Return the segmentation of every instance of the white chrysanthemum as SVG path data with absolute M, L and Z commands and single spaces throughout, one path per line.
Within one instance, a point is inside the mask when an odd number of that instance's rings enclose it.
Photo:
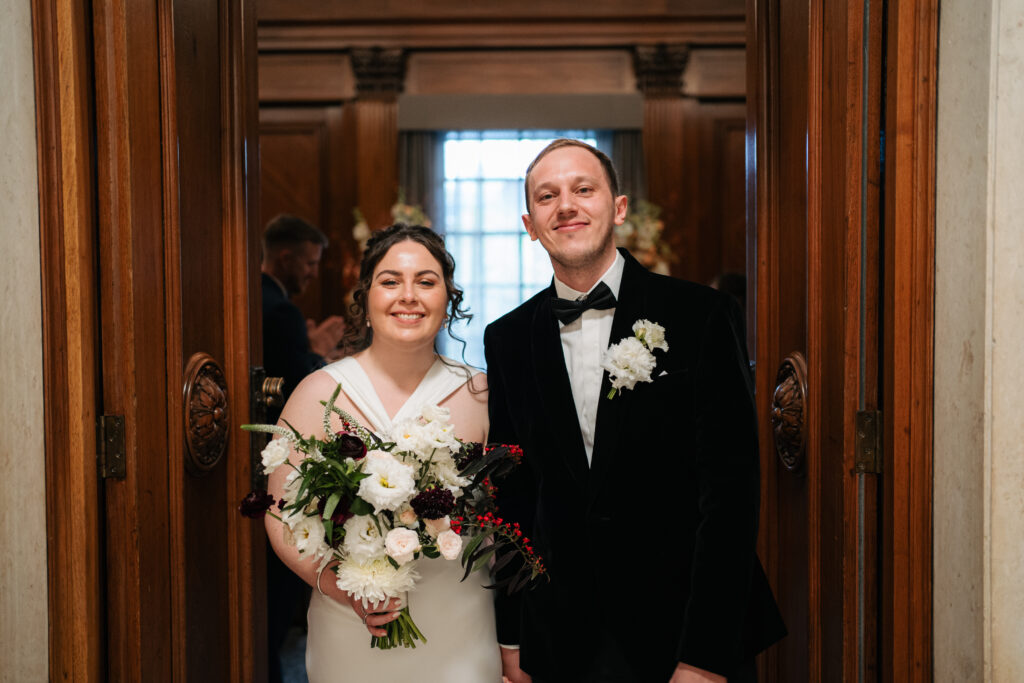
M 343 548 L 346 556 L 358 562 L 367 562 L 382 557 L 385 550 L 385 543 L 377 524 L 370 515 L 359 515 L 351 518 L 344 523 L 345 534 Z
M 301 513 L 292 513 L 284 520 L 290 528 L 294 545 L 301 554 L 318 559 L 329 553 L 330 549 L 325 540 L 325 528 L 319 516 L 315 515 L 308 516 Z
M 370 476 L 360 481 L 358 494 L 360 498 L 374 506 L 375 515 L 383 510 L 394 510 L 412 498 L 416 494 L 415 481 L 415 473 L 414 468 L 395 459 L 389 454 L 383 454 L 388 457 L 377 456 L 372 453 L 365 458 L 363 471 Z
M 291 448 L 289 438 L 273 438 L 261 452 L 263 470 L 265 474 L 269 475 L 288 460 Z
M 337 586 L 365 604 L 369 602 L 377 603 L 385 601 L 393 597 L 398 597 L 414 588 L 419 576 L 414 570 L 415 563 L 408 563 L 401 565 L 396 569 L 385 557 L 367 562 L 359 562 L 352 559 L 347 559 L 341 562 L 337 570 Z
M 668 347 L 665 337 L 665 329 L 660 325 L 644 319 L 635 322 L 632 328 L 635 335 L 649 350 L 653 351 L 659 349 L 668 352 Z
M 655 356 L 635 337 L 628 337 L 608 348 L 602 360 L 601 367 L 609 372 L 614 391 L 622 388 L 633 389 L 637 382 L 652 382 L 651 375 L 656 363 Z
M 410 529 L 399 527 L 388 532 L 385 538 L 385 549 L 387 554 L 400 564 L 404 564 L 414 559 L 415 553 L 420 551 L 421 547 L 418 533 Z

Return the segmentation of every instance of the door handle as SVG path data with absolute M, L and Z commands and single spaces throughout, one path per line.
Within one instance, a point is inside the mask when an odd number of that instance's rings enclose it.
M 284 402 L 283 388 L 284 382 L 284 377 L 264 377 L 261 385 L 258 390 L 258 399 L 265 407 L 276 407 L 283 406 Z

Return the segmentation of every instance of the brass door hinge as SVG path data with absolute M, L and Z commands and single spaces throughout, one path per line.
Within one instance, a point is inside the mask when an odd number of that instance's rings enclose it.
M 879 411 L 873 410 L 857 411 L 856 420 L 855 464 L 854 472 L 858 474 L 882 474 L 881 436 L 882 432 L 880 424 L 881 415 Z
M 125 417 L 120 415 L 104 415 L 100 417 L 98 428 L 98 453 L 100 477 L 104 479 L 124 479 L 126 475 L 125 432 Z

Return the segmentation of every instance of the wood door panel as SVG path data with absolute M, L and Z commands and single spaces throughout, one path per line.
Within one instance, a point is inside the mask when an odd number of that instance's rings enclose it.
M 318 281 L 293 300 L 308 318 L 319 320 L 328 315 L 344 313 L 345 292 L 355 284 L 349 265 L 358 261 L 357 249 L 351 233 L 354 225 L 355 185 L 353 145 L 355 121 L 348 106 L 310 106 L 306 107 L 266 107 L 260 113 L 260 157 L 261 179 L 260 210 L 262 226 L 279 213 L 290 213 L 306 219 L 321 229 L 331 242 L 323 254 Z

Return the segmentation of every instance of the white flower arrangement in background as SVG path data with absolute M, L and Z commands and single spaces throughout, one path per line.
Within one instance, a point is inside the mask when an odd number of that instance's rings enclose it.
M 421 225 L 428 228 L 432 227 L 431 220 L 420 206 L 406 203 L 403 189 L 399 188 L 397 200 L 390 209 L 392 223 L 404 223 L 408 225 Z M 352 233 L 361 251 L 365 249 L 366 244 L 373 232 L 387 226 L 379 226 L 372 231 L 361 211 L 358 207 L 352 210 L 356 221 Z
M 638 382 L 652 382 L 652 374 L 657 362 L 653 350 L 669 351 L 665 336 L 665 331 L 662 326 L 642 318 L 635 322 L 632 328 L 635 336 L 625 338 L 609 347 L 602 358 L 601 367 L 609 372 L 612 388 L 607 396 L 611 400 L 620 389 L 633 389 Z
M 653 272 L 665 275 L 670 274 L 669 264 L 676 259 L 670 246 L 662 237 L 664 222 L 660 219 L 661 207 L 642 199 L 630 204 L 630 209 L 623 224 L 615 227 L 616 245 L 627 249 L 640 263 Z

